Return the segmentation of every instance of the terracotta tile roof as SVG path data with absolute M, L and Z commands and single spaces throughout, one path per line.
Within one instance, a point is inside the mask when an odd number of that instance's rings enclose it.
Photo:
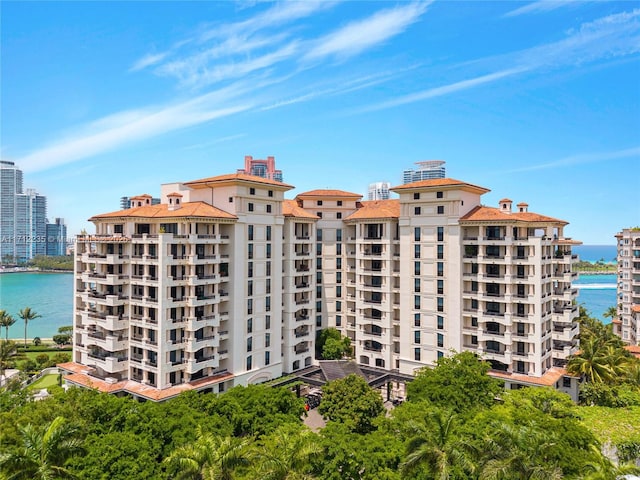
M 504 212 L 497 208 L 482 206 L 477 206 L 459 220 L 464 221 L 517 221 L 531 223 L 556 223 L 567 224 L 568 222 L 558 219 L 530 212 L 514 212 L 510 213 Z
M 90 221 L 108 218 L 132 217 L 137 218 L 177 218 L 188 217 L 211 218 L 234 219 L 238 218 L 234 215 L 212 206 L 204 202 L 184 202 L 179 209 L 169 210 L 167 204 L 147 205 L 93 216 L 88 220 Z
M 363 198 L 361 194 L 334 189 L 317 189 L 298 194 L 295 198 L 313 198 L 320 197 L 327 198 L 325 197 L 336 198 L 343 198 L 358 199 Z
M 512 200 L 508 198 L 504 198 L 500 200 L 499 203 L 508 202 L 512 202 Z
M 299 206 L 297 201 L 293 200 L 284 200 L 283 205 L 283 215 L 289 217 L 293 217 L 313 219 L 320 219 L 316 215 L 306 210 Z
M 521 202 L 517 204 L 518 207 L 523 206 L 529 206 L 529 204 L 525 202 Z
M 482 193 L 486 193 L 490 191 L 489 189 L 451 178 L 444 178 L 442 179 L 433 179 L 423 180 L 397 186 L 389 189 L 393 191 L 404 190 L 413 190 L 421 188 L 450 187 L 460 187 L 475 190 Z
M 240 173 L 236 173 L 234 174 L 228 174 L 211 177 L 185 182 L 184 185 L 194 188 L 205 188 L 214 186 L 217 184 L 228 184 L 241 182 L 245 182 L 263 184 L 286 189 L 290 189 L 295 188 L 291 185 L 257 176 Z
M 89 367 L 73 362 L 69 362 L 56 365 L 61 369 L 72 373 L 69 374 L 64 377 L 65 381 L 81 386 L 98 390 L 105 393 L 109 393 L 124 392 L 146 398 L 155 401 L 162 401 L 176 396 L 185 391 L 201 389 L 214 385 L 227 380 L 233 378 L 232 374 L 224 372 L 217 375 L 196 380 L 192 382 L 176 385 L 162 390 L 130 380 L 126 380 L 115 383 L 110 383 L 98 378 L 89 375 L 85 372 L 93 370 Z
M 636 313 L 640 313 L 640 305 L 632 305 L 631 310 Z
M 632 355 L 640 359 L 640 346 L 628 345 L 629 346 L 624 346 L 625 350 L 629 351 Z
M 386 218 L 399 218 L 400 214 L 400 204 L 398 199 L 390 199 L 388 200 L 364 201 L 360 202 L 360 208 L 345 218 L 345 221 L 363 219 Z
M 179 197 L 183 197 L 183 195 L 181 193 L 177 192 L 172 192 L 168 194 L 167 193 L 167 197 L 172 196 Z
M 613 324 L 620 324 L 621 326 L 622 322 L 618 317 L 614 317 L 612 321 Z
M 523 374 L 512 373 L 502 372 L 504 371 L 490 370 L 488 373 L 489 376 L 503 380 L 509 380 L 521 383 L 546 386 L 554 386 L 557 381 L 567 374 L 566 368 L 553 367 L 548 370 L 540 377 L 536 377 Z
M 130 197 L 130 200 L 138 200 L 142 199 L 153 198 L 150 194 L 141 194 L 143 195 L 139 195 Z

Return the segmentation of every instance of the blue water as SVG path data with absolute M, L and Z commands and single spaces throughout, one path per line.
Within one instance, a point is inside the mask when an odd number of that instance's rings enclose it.
M 602 260 L 606 263 L 616 263 L 617 249 L 615 244 L 613 245 L 580 245 L 572 247 L 572 251 L 579 256 L 581 261 L 596 262 Z
M 27 335 L 31 338 L 38 336 L 42 338 L 50 338 L 57 333 L 59 326 L 72 325 L 73 299 L 73 275 L 69 273 L 2 273 L 0 277 L 0 309 L 5 310 L 18 321 L 9 330 L 9 338 L 24 339 L 24 323 L 17 315 L 22 308 L 29 307 L 43 317 L 29 321 Z M 2 328 L 0 334 L 4 339 L 6 329 Z
M 617 276 L 614 274 L 610 275 L 580 275 L 577 281 L 572 284 L 579 288 L 578 303 L 584 305 L 593 317 L 600 319 L 605 323 L 610 323 L 610 319 L 603 316 L 606 310 L 616 305 L 616 286 Z

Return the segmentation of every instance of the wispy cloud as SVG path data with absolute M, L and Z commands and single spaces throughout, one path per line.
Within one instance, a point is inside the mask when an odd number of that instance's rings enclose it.
M 150 66 L 160 63 L 168 54 L 168 52 L 161 53 L 153 54 L 148 54 L 139 59 L 130 67 L 129 71 L 132 72 L 138 71 Z
M 590 163 L 594 163 L 636 157 L 640 158 L 640 146 L 627 149 L 608 152 L 603 152 L 580 154 L 570 156 L 550 162 L 524 167 L 512 170 L 509 172 L 524 172 L 569 167 Z
M 510 11 L 503 15 L 503 17 L 513 17 L 528 14 L 544 13 L 563 7 L 570 5 L 576 5 L 584 2 L 580 0 L 540 0 L 538 1 L 532 2 L 525 5 L 514 10 Z
M 613 58 L 631 55 L 640 52 L 640 8 L 629 12 L 625 12 L 604 17 L 581 25 L 579 29 L 569 32 L 566 39 L 495 57 L 477 60 L 465 65 L 477 68 L 488 65 L 499 65 L 494 72 L 474 76 L 470 79 L 459 81 L 409 94 L 359 109 L 355 113 L 379 110 L 425 100 L 495 82 L 519 74 L 564 67 L 574 67 L 597 61 L 605 61 Z
M 367 18 L 353 22 L 319 39 L 305 56 L 305 60 L 312 60 L 329 56 L 336 56 L 342 58 L 352 56 L 379 44 L 404 31 L 412 24 L 416 22 L 427 9 L 429 2 L 416 2 L 408 5 L 380 11 Z
M 101 119 L 86 126 L 76 134 L 50 145 L 39 149 L 19 159 L 20 164 L 26 172 L 34 172 L 44 170 L 114 150 L 126 144 L 153 137 L 165 133 L 238 113 L 250 109 L 252 105 L 245 102 L 229 103 L 228 99 L 236 96 L 243 91 L 239 85 L 212 92 L 177 104 L 153 109 L 121 112 Z

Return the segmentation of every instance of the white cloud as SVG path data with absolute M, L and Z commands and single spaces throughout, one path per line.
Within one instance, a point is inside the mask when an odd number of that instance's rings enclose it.
M 602 152 L 583 154 L 579 154 L 570 156 L 550 162 L 541 164 L 533 165 L 517 169 L 511 170 L 511 172 L 523 172 L 568 167 L 590 163 L 594 163 L 613 160 L 636 157 L 640 158 L 640 147 L 634 147 L 632 148 L 608 152 Z
M 153 65 L 160 63 L 168 55 L 168 51 L 163 53 L 153 54 L 148 54 L 144 56 L 135 62 L 129 70 L 131 72 L 138 71 Z
M 565 6 L 578 4 L 583 2 L 577 0 L 540 0 L 528 4 L 506 13 L 503 17 L 512 17 L 529 14 L 545 13 Z
M 315 44 L 305 56 L 305 60 L 312 60 L 329 56 L 347 57 L 352 56 L 381 43 L 405 31 L 407 27 L 416 22 L 426 10 L 429 3 L 419 2 L 391 9 L 382 10 L 365 19 L 352 22 L 316 41 Z

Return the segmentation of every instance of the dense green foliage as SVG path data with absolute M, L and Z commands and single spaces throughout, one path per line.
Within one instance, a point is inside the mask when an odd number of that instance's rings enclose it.
M 35 267 L 44 270 L 52 270 L 73 271 L 73 255 L 61 256 L 55 256 L 37 255 L 28 262 L 28 266 Z
M 349 338 L 341 335 L 340 331 L 334 328 L 328 328 L 321 330 L 318 334 L 316 344 L 316 356 L 326 360 L 338 360 L 351 355 L 351 343 Z
M 250 480 L 321 479 L 333 480 L 502 479 L 561 478 L 572 479 L 615 478 L 616 470 L 599 451 L 605 439 L 590 432 L 589 420 L 579 418 L 587 407 L 576 407 L 565 394 L 542 388 L 503 392 L 496 401 L 496 382 L 486 382 L 485 365 L 467 354 L 457 354 L 433 369 L 421 372 L 406 402 L 387 413 L 379 390 L 371 390 L 360 377 L 350 376 L 326 385 L 320 409 L 327 419 L 327 426 L 314 434 L 302 424 L 304 402 L 288 389 L 265 386 L 236 387 L 221 395 L 188 393 L 161 404 L 102 394 L 87 390 L 51 388 L 52 397 L 38 402 L 27 401 L 25 391 L 12 384 L 9 389 L 0 390 L 0 478 L 16 473 L 18 459 L 35 463 L 52 478 L 61 478 L 66 471 L 80 479 L 153 479 L 198 478 Z M 637 454 L 634 431 L 640 423 L 635 416 L 625 424 L 631 431 L 623 438 L 611 439 L 624 459 L 632 459 Z M 616 420 L 609 414 L 607 429 L 616 430 Z M 27 452 L 25 441 L 27 432 L 33 439 Z M 39 478 L 29 465 L 29 478 Z M 49 453 L 37 457 L 32 452 Z M 46 445 L 61 445 L 47 450 Z M 449 393 L 434 392 L 451 389 Z

